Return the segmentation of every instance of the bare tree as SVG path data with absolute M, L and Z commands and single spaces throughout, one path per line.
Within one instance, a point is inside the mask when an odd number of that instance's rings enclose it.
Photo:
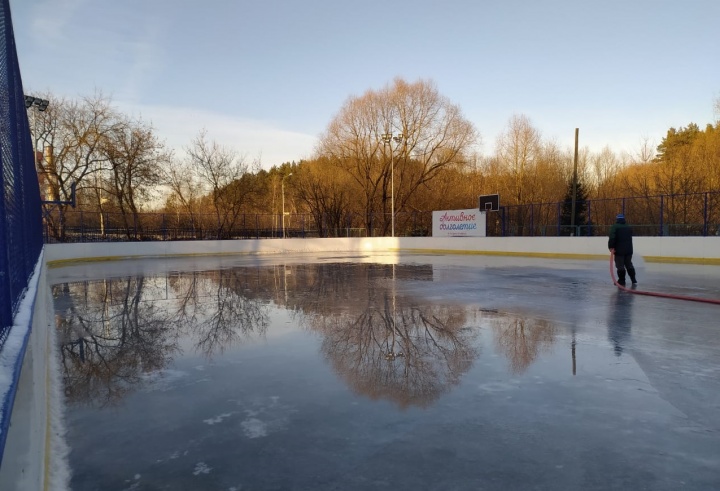
M 395 200 L 396 210 L 401 210 L 422 185 L 429 183 L 447 166 L 466 164 L 479 136 L 474 126 L 462 116 L 460 109 L 440 94 L 432 82 L 421 80 L 413 84 L 397 78 L 393 84 L 379 91 L 368 91 L 362 96 L 349 99 L 321 138 L 319 153 L 352 177 L 363 193 L 363 206 L 368 229 L 372 228 L 373 215 L 378 212 L 383 214 L 383 230 L 387 232 L 390 219 L 391 200 Z M 386 145 L 382 137 L 385 133 L 400 137 Z
M 561 149 L 557 142 L 553 141 L 542 142 L 534 167 L 528 172 L 527 179 L 526 201 L 531 201 L 536 203 L 561 200 L 564 194 L 566 183 L 572 179 L 573 173 L 573 153 Z M 586 173 L 587 163 L 587 148 L 580 152 L 578 156 L 578 180 L 583 181 Z
M 541 138 L 540 133 L 532 124 L 529 118 L 524 115 L 515 115 L 509 120 L 506 131 L 498 137 L 496 147 L 498 163 L 507 174 L 512 192 L 511 199 L 512 204 L 525 204 L 528 185 L 528 176 L 533 172 L 541 151 Z
M 95 188 L 95 180 L 89 178 L 94 173 L 99 172 L 107 161 L 107 157 L 101 150 L 104 139 L 117 123 L 118 112 L 111 106 L 110 99 L 100 94 L 74 101 L 56 98 L 50 94 L 44 94 L 50 102 L 46 112 L 29 111 L 30 126 L 36 151 L 36 159 L 42 193 L 46 201 L 70 201 L 71 183 L 76 183 L 78 198 L 81 205 L 89 204 L 82 197 L 90 195 Z M 65 240 L 65 214 L 66 204 L 54 204 L 46 206 L 46 218 L 52 235 L 59 240 Z
M 151 126 L 141 121 L 134 121 L 120 117 L 103 139 L 102 151 L 108 161 L 107 182 L 110 193 L 114 198 L 123 219 L 127 238 L 138 238 L 138 234 L 142 232 L 139 228 L 138 214 L 142 206 L 150 201 L 157 186 L 161 182 L 162 171 L 171 160 L 171 153 L 158 138 Z
M 248 199 L 257 191 L 248 176 L 251 166 L 246 162 L 244 157 L 240 157 L 235 150 L 223 146 L 214 141 L 207 140 L 207 130 L 202 130 L 186 150 L 189 165 L 193 170 L 209 199 L 216 219 L 216 237 L 221 238 L 226 237 L 230 232 Z M 254 163 L 252 167 L 257 168 L 258 164 Z
M 352 201 L 350 197 L 352 192 L 352 183 L 347 175 L 339 175 L 327 173 L 328 164 L 325 158 L 308 162 L 304 162 L 295 170 L 293 189 L 298 201 L 306 206 L 312 216 L 319 234 L 323 237 L 331 235 L 333 230 L 337 231 L 346 225 L 352 209 Z
M 176 212 L 177 228 L 190 227 L 194 237 L 198 237 L 196 228 L 198 224 L 197 215 L 199 211 L 199 203 L 201 196 L 201 187 L 199 179 L 187 162 L 177 161 L 166 168 L 163 182 L 170 190 L 165 206 L 166 210 Z M 186 223 L 185 217 L 189 218 L 189 223 Z M 183 217 L 181 222 L 181 213 L 182 211 Z
M 657 145 L 648 137 L 644 136 L 641 140 L 639 149 L 635 156 L 635 160 L 640 163 L 648 163 L 652 161 L 655 157 L 655 149 Z
M 616 177 L 621 168 L 621 161 L 609 146 L 605 146 L 599 153 L 592 156 L 591 161 L 593 172 L 593 181 L 597 190 L 596 197 L 601 198 L 612 197 L 616 196 L 617 191 L 617 181 Z

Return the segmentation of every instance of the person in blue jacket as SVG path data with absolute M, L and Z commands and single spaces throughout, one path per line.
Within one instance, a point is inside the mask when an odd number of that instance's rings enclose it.
M 612 225 L 609 234 L 608 248 L 614 253 L 614 259 L 618 277 L 618 284 L 622 286 L 626 285 L 626 270 L 633 285 L 637 284 L 636 272 L 632 263 L 633 247 L 633 234 L 632 227 L 626 223 L 624 214 L 618 214 L 616 217 L 616 223 Z

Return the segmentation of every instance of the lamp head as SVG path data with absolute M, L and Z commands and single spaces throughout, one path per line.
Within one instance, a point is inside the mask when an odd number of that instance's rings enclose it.
M 25 108 L 28 109 L 33 106 L 36 106 L 41 113 L 46 110 L 49 104 L 49 100 L 38 98 L 33 96 L 25 95 L 24 98 Z

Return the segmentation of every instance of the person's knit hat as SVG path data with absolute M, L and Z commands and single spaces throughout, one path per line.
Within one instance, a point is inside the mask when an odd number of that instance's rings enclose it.
M 625 219 L 625 218 L 624 214 L 621 213 L 616 216 L 616 219 L 620 220 L 621 219 Z

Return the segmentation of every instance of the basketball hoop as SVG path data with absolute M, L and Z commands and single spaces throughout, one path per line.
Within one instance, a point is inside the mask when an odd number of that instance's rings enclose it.
M 479 196 L 479 211 L 487 213 L 489 211 L 499 211 L 499 194 L 494 194 L 490 195 L 483 195 Z

